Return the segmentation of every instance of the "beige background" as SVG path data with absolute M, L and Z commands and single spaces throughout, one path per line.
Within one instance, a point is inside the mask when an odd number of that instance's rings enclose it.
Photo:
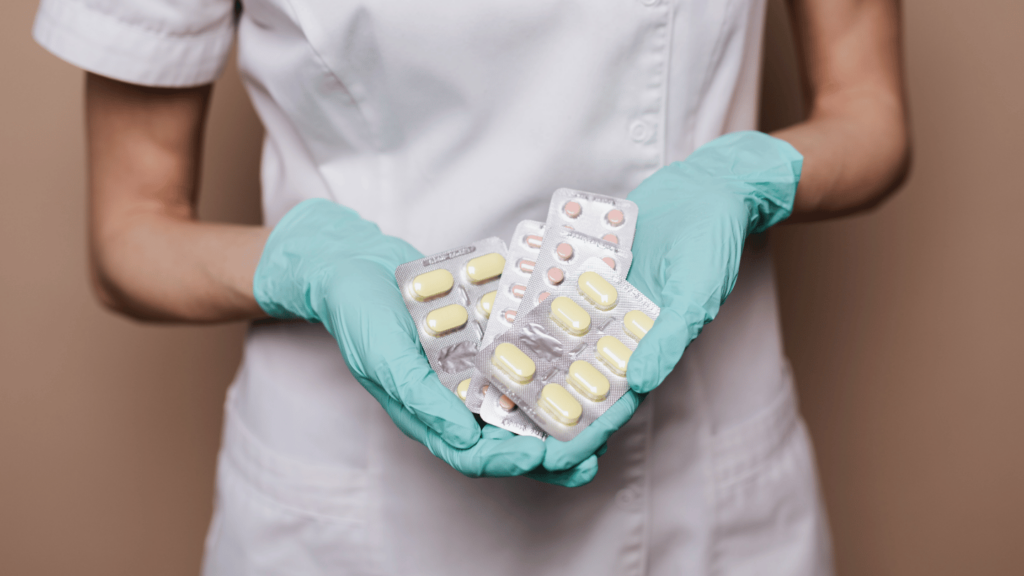
M 1018 175 L 1024 169 L 1024 3 L 1017 0 L 913 0 L 905 2 L 906 52 L 916 148 L 914 173 L 902 192 L 875 213 L 842 221 L 780 229 L 774 236 L 787 345 L 799 382 L 804 412 L 813 434 L 832 523 L 840 575 L 1024 575 L 1024 355 L 1022 282 L 1024 278 L 1024 188 Z M 29 39 L 35 1 L 5 0 L 0 9 L 0 575 L 188 574 L 197 572 L 209 513 L 223 395 L 239 357 L 243 326 L 181 327 L 142 325 L 101 311 L 88 292 L 85 260 L 81 72 L 47 54 Z M 232 67 L 217 87 L 209 129 L 202 214 L 206 219 L 259 222 L 257 171 L 260 129 Z M 764 126 L 774 128 L 800 117 L 797 78 L 781 6 L 772 0 L 765 78 Z

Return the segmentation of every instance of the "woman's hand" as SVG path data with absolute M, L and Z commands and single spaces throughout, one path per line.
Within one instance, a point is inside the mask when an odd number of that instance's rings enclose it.
M 601 447 L 610 435 L 628 421 L 646 394 L 660 385 L 677 364 L 687 346 L 718 313 L 720 307 L 736 284 L 743 245 L 749 234 L 763 231 L 791 214 L 803 158 L 790 144 L 758 132 L 740 132 L 723 136 L 702 147 L 683 162 L 674 163 L 654 173 L 628 196 L 639 208 L 632 264 L 627 280 L 662 308 L 650 332 L 642 339 L 629 362 L 627 377 L 631 390 L 581 434 L 569 442 L 547 441 L 546 470 L 561 470 L 580 462 Z
M 354 211 L 326 200 L 317 199 L 301 202 L 278 223 L 267 241 L 254 276 L 253 290 L 257 303 L 270 315 L 279 318 L 297 318 L 322 323 L 338 344 L 350 372 L 376 398 L 399 428 L 459 471 L 470 476 L 506 476 L 523 474 L 540 465 L 545 447 L 538 439 L 486 432 L 481 439 L 481 428 L 465 405 L 439 382 L 420 346 L 415 325 L 407 311 L 394 275 L 397 266 L 423 256 L 403 240 L 382 234 L 376 225 L 359 217 Z

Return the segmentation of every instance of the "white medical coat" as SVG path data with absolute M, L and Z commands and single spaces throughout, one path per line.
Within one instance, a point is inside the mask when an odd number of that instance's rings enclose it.
M 658 168 L 726 132 L 755 128 L 765 1 L 748 0 L 245 0 L 239 13 L 231 0 L 42 0 L 34 31 L 37 41 L 63 59 L 95 73 L 141 85 L 186 86 L 212 82 L 222 68 L 235 35 L 244 82 L 266 130 L 262 167 L 263 212 L 271 225 L 303 198 L 324 197 L 348 206 L 428 254 L 492 235 L 508 238 L 521 218 L 542 219 L 552 190 L 564 186 L 622 197 Z M 215 512 L 206 544 L 204 574 L 485 574 L 510 575 L 829 574 L 831 567 L 828 535 L 814 471 L 813 456 L 782 350 L 770 258 L 762 240 L 749 240 L 735 291 L 673 373 L 611 440 L 593 484 L 570 490 L 525 479 L 467 479 L 403 435 L 350 375 L 334 342 L 319 325 L 258 325 L 249 331 L 243 362 L 227 397 Z

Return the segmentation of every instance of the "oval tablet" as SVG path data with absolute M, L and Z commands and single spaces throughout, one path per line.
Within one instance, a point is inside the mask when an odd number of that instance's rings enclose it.
M 495 348 L 491 360 L 492 364 L 516 382 L 523 384 L 527 383 L 533 378 L 536 367 L 533 360 L 513 344 L 509 343 L 501 343 Z
M 430 333 L 435 336 L 440 336 L 461 328 L 465 326 L 468 320 L 468 313 L 462 305 L 458 304 L 452 304 L 434 310 L 427 314 L 426 319 L 426 325 Z
M 556 286 L 560 284 L 564 281 L 564 272 L 560 269 L 556 267 L 550 267 L 547 272 L 547 278 L 550 283 Z
M 568 201 L 564 206 L 564 212 L 567 217 L 575 219 L 582 213 L 582 208 L 579 202 L 573 201 Z
M 509 323 L 514 323 L 516 316 L 516 310 L 508 309 L 503 312 L 504 320 Z
M 545 386 L 542 391 L 538 402 L 538 406 L 560 423 L 567 426 L 572 426 L 578 423 L 582 414 L 582 407 L 579 402 L 560 385 L 552 383 Z
M 652 327 L 654 322 L 651 318 L 641 311 L 637 310 L 633 310 L 625 314 L 623 321 L 625 330 L 627 334 L 639 341 L 647 334 Z
M 613 309 L 617 304 L 617 290 L 609 282 L 593 271 L 588 271 L 581 274 L 579 277 L 577 286 L 580 293 L 592 304 L 600 310 L 605 311 Z
M 628 362 L 632 352 L 625 344 L 613 336 L 605 336 L 598 340 L 596 347 L 597 357 L 614 373 L 620 376 L 625 376 L 628 368 Z
M 466 273 L 471 282 L 475 284 L 480 284 L 491 280 L 500 276 L 505 264 L 505 259 L 500 253 L 490 253 L 470 260 L 466 265 Z
M 610 387 L 609 381 L 600 371 L 587 361 L 577 360 L 570 365 L 567 377 L 567 382 L 582 395 L 591 401 L 600 402 L 607 398 Z
M 526 290 L 526 286 L 517 284 L 511 287 L 511 291 L 512 295 L 516 298 L 522 298 L 525 294 Z
M 471 379 L 465 379 L 459 383 L 457 387 L 456 392 L 460 399 L 464 401 L 466 400 Z
M 542 246 L 543 236 L 533 235 L 527 235 L 524 239 L 527 246 L 531 248 L 538 249 Z
M 556 253 L 558 257 L 562 260 L 569 260 L 573 255 L 574 251 L 572 245 L 565 243 L 561 243 L 556 246 Z
M 478 309 L 485 318 L 489 318 L 492 311 L 493 305 L 496 295 L 496 291 L 491 291 L 482 296 L 478 302 L 477 307 Z
M 551 304 L 551 309 L 550 318 L 566 331 L 576 336 L 581 336 L 585 334 L 589 331 L 591 320 L 590 315 L 581 307 L 575 302 L 566 296 L 561 296 L 554 299 Z
M 616 268 L 616 262 L 613 258 L 609 257 L 605 257 L 601 259 L 605 263 L 612 269 L 615 270 Z
M 524 259 L 520 259 L 518 267 L 523 273 L 530 274 L 533 272 L 535 265 L 535 261 Z
M 537 298 L 539 302 L 537 303 L 542 302 L 550 296 L 550 292 L 544 291 L 539 293 Z
M 603 236 L 602 239 L 607 242 L 616 244 L 620 243 L 618 237 L 614 234 L 609 233 Z
M 625 219 L 624 215 L 622 211 L 617 209 L 611 209 L 606 215 L 606 220 L 610 225 L 615 227 L 619 226 L 624 223 Z
M 415 299 L 419 301 L 426 301 L 447 294 L 452 288 L 454 284 L 454 280 L 452 275 L 447 269 L 439 269 L 416 276 L 412 281 L 412 289 Z

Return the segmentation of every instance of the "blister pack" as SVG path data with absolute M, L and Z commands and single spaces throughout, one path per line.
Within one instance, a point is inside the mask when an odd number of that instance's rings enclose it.
M 397 268 L 395 276 L 410 314 L 416 323 L 421 344 L 431 365 L 444 385 L 464 399 L 474 370 L 474 358 L 480 346 L 486 323 L 492 311 L 499 278 L 505 266 L 506 246 L 500 238 L 492 237 L 468 245 L 403 264 Z
M 631 264 L 632 254 L 629 249 L 634 238 L 637 209 L 630 201 L 561 188 L 553 196 L 541 246 L 527 266 L 541 273 L 524 275 L 522 270 L 501 283 L 508 288 L 499 291 L 505 298 L 500 312 L 490 319 L 482 346 L 488 345 L 495 336 L 511 328 L 517 313 L 526 314 L 544 298 L 564 282 L 567 275 L 589 258 L 596 257 L 625 276 Z M 476 373 L 471 382 L 467 405 L 486 422 L 522 435 L 545 436 L 539 428 L 507 398 L 494 389 L 482 394 L 487 384 L 486 377 Z M 598 239 L 597 235 L 603 235 L 614 243 Z M 608 229 L 615 229 L 616 234 L 608 237 Z M 516 284 L 511 278 L 517 278 L 520 283 Z
M 549 207 L 546 223 L 548 227 L 562 226 L 621 246 L 627 249 L 631 247 L 634 235 L 638 212 L 638 206 L 631 201 L 624 199 L 565 188 L 560 188 L 554 192 Z
M 626 376 L 629 358 L 639 342 L 652 326 L 661 310 L 624 279 L 624 274 L 611 269 L 599 259 L 591 258 L 578 267 L 537 306 L 525 315 L 519 315 L 511 329 L 498 336 L 475 356 L 476 368 L 490 379 L 492 388 L 497 388 L 537 425 L 551 436 L 564 441 L 571 440 L 603 413 L 628 390 Z
M 490 317 L 486 324 L 480 347 L 486 346 L 498 334 L 511 327 L 521 299 L 517 294 L 521 286 L 523 290 L 528 282 L 543 241 L 544 224 L 538 221 L 524 220 L 517 225 L 507 251 L 505 265 L 498 283 Z M 476 372 L 472 378 L 464 400 L 468 408 L 475 413 L 480 412 L 484 396 L 484 388 L 487 384 L 487 378 Z
M 589 258 L 595 258 L 611 269 L 627 273 L 631 264 L 632 254 L 627 248 L 563 227 L 546 227 L 540 249 L 530 263 L 536 272 L 530 276 L 525 285 L 502 281 L 510 287 L 506 290 L 512 298 L 509 302 L 517 308 L 510 314 L 498 314 L 489 321 L 487 331 L 491 336 L 485 336 L 482 347 L 488 345 L 495 336 L 508 330 L 513 324 L 506 316 L 514 318 L 517 313 L 525 314 L 550 294 L 559 290 L 568 276 L 575 271 Z M 471 408 L 476 408 L 484 421 L 519 434 L 526 434 L 540 437 L 540 430 L 534 426 L 529 417 L 509 405 L 509 401 L 493 391 L 482 395 L 487 378 L 476 374 L 470 384 L 470 395 L 474 399 Z M 622 230 L 632 229 L 631 225 L 624 225 Z M 523 278 L 521 274 L 513 278 Z

